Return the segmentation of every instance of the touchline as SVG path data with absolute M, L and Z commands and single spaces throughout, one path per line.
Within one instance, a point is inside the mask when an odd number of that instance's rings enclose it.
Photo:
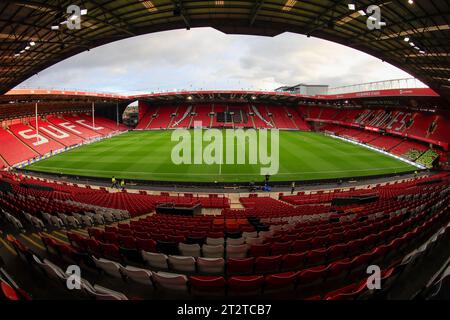
M 171 137 L 171 142 L 179 142 L 172 148 L 171 157 L 172 162 L 177 165 L 220 165 L 224 164 L 235 165 L 260 165 L 260 175 L 274 175 L 278 173 L 279 167 L 279 130 L 277 129 L 226 129 L 224 138 L 223 131 L 219 129 L 202 129 L 202 121 L 195 121 L 193 130 L 183 129 L 179 129 L 173 130 Z

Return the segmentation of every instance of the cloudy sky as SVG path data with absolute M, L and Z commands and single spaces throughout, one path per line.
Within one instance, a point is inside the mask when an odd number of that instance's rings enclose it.
M 236 35 L 227 35 L 210 28 L 170 31 L 136 37 L 112 43 L 72 57 L 45 70 L 21 84 L 20 87 L 37 88 L 57 88 L 124 93 L 163 91 L 179 89 L 253 89 L 271 90 L 282 85 L 293 85 L 298 83 L 319 84 L 328 84 L 333 87 L 375 81 L 410 77 L 408 74 L 364 53 L 327 41 L 296 34 L 285 33 L 274 38 Z

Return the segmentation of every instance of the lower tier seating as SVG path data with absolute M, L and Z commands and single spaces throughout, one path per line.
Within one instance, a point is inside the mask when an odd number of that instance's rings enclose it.
M 203 298 L 231 296 L 266 296 L 272 299 L 294 298 L 301 299 L 352 299 L 375 294 L 367 289 L 367 267 L 374 264 L 382 268 L 383 290 L 388 290 L 390 283 L 404 271 L 406 266 L 434 244 L 448 241 L 450 233 L 447 202 L 449 191 L 448 187 L 435 193 L 431 199 L 428 193 L 405 211 L 395 212 L 381 216 L 374 215 L 364 222 L 356 218 L 351 221 L 334 221 L 334 227 L 365 222 L 356 228 L 372 228 L 349 235 L 353 239 L 344 246 L 338 244 L 330 246 L 324 245 L 324 249 L 299 248 L 297 253 L 286 250 L 280 242 L 262 242 L 270 244 L 270 252 L 250 257 L 227 256 L 236 254 L 237 244 L 231 243 L 234 238 L 226 239 L 227 257 L 202 257 L 198 253 L 212 252 L 211 245 L 203 244 L 200 251 L 198 243 L 180 243 L 177 248 L 180 252 L 157 253 L 169 249 L 167 243 L 137 238 L 132 240 L 133 236 L 127 235 L 130 231 L 135 236 L 139 228 L 150 224 L 153 218 L 107 227 L 101 234 L 92 229 L 88 238 L 72 232 L 67 233 L 70 244 L 64 243 L 42 233 L 41 238 L 46 250 L 45 255 L 31 251 L 20 241 L 11 236 L 6 237 L 9 242 L 25 260 L 39 268 L 51 279 L 66 279 L 64 271 L 69 263 L 82 266 L 84 278 L 90 273 L 86 270 L 100 270 L 100 278 L 108 277 L 112 284 L 116 281 L 121 288 L 127 288 L 131 283 L 143 285 L 151 296 L 188 297 Z M 89 282 L 98 280 L 98 274 L 95 279 L 84 279 L 82 293 L 97 299 L 125 300 L 129 297 L 119 290 L 111 290 L 97 284 L 93 286 Z M 208 217 L 195 218 L 198 224 Z M 314 240 L 322 236 L 314 234 Z M 309 241 L 308 245 L 315 245 L 313 241 Z M 164 218 L 156 217 L 158 221 Z M 321 221 L 326 224 L 331 221 Z

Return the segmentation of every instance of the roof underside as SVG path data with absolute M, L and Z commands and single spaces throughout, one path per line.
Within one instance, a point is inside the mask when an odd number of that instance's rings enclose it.
M 42 70 L 73 55 L 110 42 L 142 34 L 166 30 L 209 26 L 226 33 L 274 36 L 287 31 L 330 40 L 368 53 L 400 68 L 422 81 L 446 98 L 450 99 L 450 2 L 446 0 L 415 1 L 411 6 L 407 0 L 385 1 L 332 1 L 324 0 L 216 1 L 162 0 L 143 1 L 133 0 L 86 0 L 82 1 L 46 0 L 1 0 L 0 8 L 0 95 Z M 363 16 L 358 11 L 374 4 L 379 5 L 385 26 L 378 30 L 369 31 L 366 22 L 369 15 Z M 77 4 L 89 11 L 82 16 L 81 29 L 70 30 L 61 22 L 68 19 L 67 6 Z M 350 10 L 347 3 L 355 3 L 356 9 Z M 59 30 L 52 30 L 52 25 L 60 25 Z

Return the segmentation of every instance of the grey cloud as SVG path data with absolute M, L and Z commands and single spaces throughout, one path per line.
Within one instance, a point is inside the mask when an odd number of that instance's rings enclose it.
M 288 33 L 272 38 L 250 36 L 226 35 L 212 29 L 202 28 L 188 31 L 182 30 L 158 33 L 136 37 L 113 43 L 80 54 L 57 64 L 24 82 L 21 86 L 36 87 L 76 88 L 85 90 L 112 91 L 122 92 L 165 90 L 196 88 L 229 89 L 242 88 L 271 89 L 284 84 L 294 84 L 300 82 L 336 86 L 387 79 L 394 77 L 410 77 L 405 73 L 379 60 L 349 48 L 326 41 Z

